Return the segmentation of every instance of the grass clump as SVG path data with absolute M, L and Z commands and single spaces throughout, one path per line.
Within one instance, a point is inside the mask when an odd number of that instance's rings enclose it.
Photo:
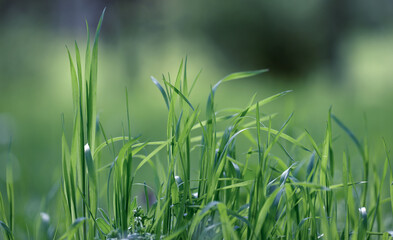
M 126 97 L 127 122 L 120 137 L 108 137 L 96 116 L 96 101 L 98 54 L 98 39 L 104 11 L 98 25 L 92 48 L 88 34 L 83 72 L 79 46 L 75 42 L 75 57 L 67 50 L 69 56 L 74 110 L 72 140 L 69 148 L 64 132 L 62 138 L 62 168 L 61 191 L 64 210 L 57 210 L 56 214 L 64 217 L 51 235 L 46 232 L 41 239 L 245 239 L 391 239 L 393 235 L 388 225 L 393 216 L 393 187 L 386 184 L 393 181 L 393 172 L 387 146 L 383 168 L 378 167 L 378 162 L 370 160 L 366 137 L 362 143 L 329 109 L 324 139 L 319 145 L 307 131 L 297 137 L 290 136 L 286 131 L 292 119 L 292 114 L 275 130 L 275 114 L 266 114 L 261 111 L 263 106 L 287 94 L 288 90 L 258 101 L 254 95 L 248 105 L 241 109 L 216 110 L 215 95 L 221 85 L 230 81 L 256 76 L 266 71 L 264 70 L 234 73 L 225 77 L 210 89 L 205 111 L 190 101 L 190 96 L 200 74 L 190 81 L 187 71 L 187 58 L 181 63 L 175 78 L 163 76 L 161 83 L 155 77 L 151 78 L 161 94 L 168 111 L 166 140 L 143 142 L 140 137 L 132 137 L 127 92 Z M 7 171 L 8 186 L 9 218 L 5 213 L 2 195 L 0 193 L 0 223 L 5 239 L 13 239 L 13 210 L 12 171 Z M 334 123 L 347 134 L 358 150 L 359 154 L 347 151 L 336 154 L 333 127 Z M 154 187 L 134 181 L 144 165 L 149 165 L 157 183 Z M 143 204 L 137 201 L 136 187 L 142 188 L 146 200 Z M 352 171 L 351 164 L 357 164 L 362 176 L 358 179 Z M 362 166 L 350 158 L 359 155 L 362 160 Z M 342 162 L 342 172 L 335 171 L 336 162 Z

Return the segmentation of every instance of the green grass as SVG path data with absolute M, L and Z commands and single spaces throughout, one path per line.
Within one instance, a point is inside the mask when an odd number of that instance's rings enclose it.
M 104 12 L 97 27 L 92 48 L 88 34 L 83 71 L 79 46 L 75 43 L 75 56 L 67 49 L 69 59 L 74 112 L 72 132 L 66 132 L 63 126 L 62 145 L 62 176 L 59 191 L 59 207 L 51 214 L 58 222 L 51 222 L 48 214 L 42 213 L 38 226 L 28 236 L 35 239 L 198 239 L 391 239 L 393 235 L 392 219 L 393 213 L 393 170 L 388 146 L 381 140 L 386 152 L 383 167 L 377 164 L 382 162 L 371 156 L 366 137 L 361 142 L 342 121 L 328 109 L 324 140 L 319 144 L 306 129 L 300 136 L 291 136 L 286 133 L 293 117 L 292 113 L 282 124 L 275 120 L 276 113 L 268 114 L 263 111 L 265 105 L 289 93 L 286 91 L 261 100 L 253 96 L 247 105 L 241 109 L 216 109 L 215 97 L 222 84 L 228 84 L 232 81 L 262 74 L 265 70 L 234 73 L 223 78 L 212 87 L 205 105 L 192 103 L 190 99 L 200 74 L 191 78 L 187 72 L 187 58 L 182 61 L 175 77 L 163 76 L 161 81 L 151 77 L 163 98 L 168 111 L 165 140 L 156 141 L 142 141 L 140 136 L 133 136 L 127 89 L 125 95 L 127 120 L 123 127 L 123 136 L 109 138 L 97 116 L 97 95 L 98 39 Z M 14 201 L 12 169 L 10 161 L 7 165 L 6 200 L 0 192 L 0 225 L 4 239 L 14 239 L 17 234 L 14 224 Z M 359 152 L 336 152 L 336 138 L 339 133 L 356 147 Z M 138 200 L 138 189 L 142 189 L 145 201 Z M 144 177 L 144 182 L 136 182 L 137 177 Z M 149 169 L 150 175 L 140 169 Z
M 4 207 L 7 206 L 4 202 L 2 195 L 0 191 L 0 226 L 2 230 L 5 239 L 12 240 L 14 239 L 14 234 L 13 234 L 15 227 L 15 223 L 14 218 L 15 220 L 14 192 L 13 179 L 12 162 L 10 154 L 11 154 L 11 143 L 9 147 L 8 157 L 6 165 L 6 179 L 7 199 L 8 207 L 6 208 Z M 7 208 L 8 213 L 8 216 L 6 215 L 6 210 Z

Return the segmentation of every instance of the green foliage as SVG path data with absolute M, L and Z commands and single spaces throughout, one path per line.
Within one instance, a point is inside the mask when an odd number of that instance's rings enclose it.
M 151 77 L 161 94 L 168 110 L 166 139 L 161 141 L 142 142 L 140 137 L 132 137 L 127 90 L 126 95 L 127 130 L 123 128 L 123 136 L 107 138 L 101 123 L 97 119 L 97 96 L 98 38 L 105 9 L 99 21 L 92 50 L 88 39 L 83 75 L 79 48 L 75 42 L 76 68 L 70 52 L 67 47 L 70 67 L 74 114 L 71 149 L 68 145 L 64 128 L 62 138 L 62 168 L 61 191 L 64 211 L 57 210 L 62 219 L 55 233 L 63 239 L 251 239 L 391 239 L 392 233 L 386 226 L 386 221 L 392 221 L 393 187 L 389 185 L 390 195 L 386 194 L 387 175 L 393 181 L 393 174 L 388 148 L 384 142 L 386 153 L 383 169 L 378 168 L 376 161 L 370 161 L 366 137 L 363 143 L 329 109 L 324 139 L 320 144 L 306 131 L 297 138 L 287 133 L 293 113 L 281 125 L 273 118 L 277 115 L 263 113 L 261 107 L 289 93 L 286 91 L 258 101 L 253 97 L 248 105 L 237 111 L 216 111 L 215 95 L 221 84 L 234 80 L 257 76 L 267 70 L 241 72 L 228 75 L 211 88 L 204 113 L 198 105 L 191 103 L 190 96 L 200 74 L 193 79 L 190 89 L 187 71 L 187 58 L 181 63 L 175 79 L 163 76 L 162 83 Z M 10 163 L 7 167 L 7 209 L 0 192 L 0 225 L 5 239 L 14 239 L 14 218 L 12 169 Z M 335 132 L 332 126 L 334 122 L 347 134 L 359 151 L 363 164 L 353 171 L 351 157 L 356 153 L 342 152 L 342 159 L 335 158 Z M 141 168 L 151 166 L 152 176 L 156 176 L 159 183 L 152 187 L 144 183 L 134 182 Z M 137 200 L 136 186 L 143 186 L 146 207 L 145 211 Z M 341 181 L 336 170 L 337 163 L 342 163 Z M 110 157 L 100 155 L 107 149 Z M 361 177 L 355 177 L 357 171 L 363 172 Z
M 85 78 L 82 77 L 81 59 L 78 45 L 75 42 L 76 64 L 76 68 L 70 52 L 67 46 L 67 51 L 69 59 L 71 76 L 74 112 L 74 126 L 71 147 L 69 151 L 64 132 L 63 134 L 62 155 L 63 181 L 62 188 L 64 205 L 66 210 L 66 223 L 72 227 L 67 227 L 67 232 L 73 233 L 64 235 L 63 237 L 73 236 L 77 239 L 91 239 L 95 237 L 97 229 L 95 220 L 97 212 L 98 198 L 98 190 L 97 173 L 92 153 L 94 153 L 96 136 L 96 100 L 97 78 L 98 56 L 98 38 L 105 11 L 104 9 L 98 24 L 91 54 L 90 50 L 90 37 L 88 31 L 88 41 L 86 50 L 85 71 Z
M 6 209 L 3 197 L 0 190 L 0 231 L 3 235 L 5 239 L 10 240 L 14 239 L 15 225 L 14 221 L 15 217 L 14 194 L 14 186 L 13 171 L 12 167 L 13 165 L 11 155 L 11 143 L 10 143 L 6 165 L 6 180 L 7 198 L 8 206 Z M 9 212 L 7 217 L 6 210 Z

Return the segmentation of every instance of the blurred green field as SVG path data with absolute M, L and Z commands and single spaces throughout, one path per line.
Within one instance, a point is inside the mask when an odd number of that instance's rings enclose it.
M 42 199 L 56 190 L 60 177 L 62 114 L 65 115 L 66 130 L 71 131 L 72 110 L 71 83 L 65 45 L 72 46 L 75 39 L 80 43 L 84 43 L 85 35 L 64 31 L 54 31 L 47 27 L 41 27 L 23 20 L 9 22 L 0 26 L 0 188 L 4 192 L 5 162 L 10 140 L 15 174 L 16 216 L 18 222 L 33 222 L 41 208 Z M 291 135 L 297 136 L 306 129 L 321 143 L 323 137 L 328 110 L 332 106 L 333 111 L 361 140 L 367 133 L 371 150 L 372 161 L 384 161 L 381 137 L 385 138 L 389 146 L 393 146 L 393 112 L 392 108 L 393 72 L 393 29 L 386 28 L 375 32 L 351 31 L 340 44 L 341 80 L 337 80 L 327 67 L 322 64 L 298 76 L 281 75 L 273 70 L 254 78 L 226 84 L 217 93 L 217 108 L 244 107 L 255 92 L 260 99 L 288 89 L 294 91 L 262 110 L 266 113 L 278 113 L 277 124 L 281 123 L 294 111 L 294 119 L 287 131 Z M 211 86 L 228 73 L 253 69 L 241 67 L 236 68 L 236 60 L 230 59 L 202 36 L 197 39 L 186 38 L 176 31 L 163 37 L 140 31 L 134 34 L 114 35 L 102 34 L 99 55 L 99 66 L 98 105 L 100 119 L 108 135 L 113 136 L 121 135 L 122 127 L 126 120 L 125 109 L 125 88 L 129 90 L 132 133 L 148 140 L 161 140 L 165 138 L 166 109 L 159 92 L 151 81 L 150 76 L 158 77 L 168 73 L 175 75 L 180 62 L 187 54 L 189 76 L 195 76 L 202 68 L 202 74 L 191 99 L 192 103 L 203 108 Z M 348 138 L 342 131 L 335 143 L 348 142 Z M 343 145 L 342 149 L 355 147 Z M 264 65 L 257 68 L 270 68 Z M 303 56 L 297 56 L 300 62 Z M 339 133 L 338 126 L 333 126 Z

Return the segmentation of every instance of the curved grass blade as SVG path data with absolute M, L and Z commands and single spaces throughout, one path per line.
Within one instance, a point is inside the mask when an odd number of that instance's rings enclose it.
M 73 236 L 79 229 L 87 219 L 85 217 L 81 217 L 81 218 L 76 219 L 72 224 L 71 226 L 66 233 L 59 238 L 59 240 L 61 240 L 69 238 Z
M 344 125 L 344 123 L 339 120 L 334 114 L 331 114 L 331 116 L 336 123 L 342 128 L 353 141 L 357 147 L 359 151 L 363 156 L 364 153 L 363 148 L 360 142 L 356 136 L 354 134 L 348 127 Z
M 7 238 L 10 240 L 13 240 L 14 238 L 12 232 L 8 226 L 2 221 L 0 221 L 0 226 L 5 230 Z
M 122 137 L 116 137 L 108 139 L 104 142 L 99 145 L 96 149 L 93 156 L 93 159 L 95 159 L 99 153 L 101 151 L 107 146 L 108 146 L 111 144 L 125 140 L 130 140 L 128 139 L 130 138 L 121 136 Z M 151 146 L 160 145 L 168 141 L 151 141 L 153 142 L 140 143 L 136 143 L 131 146 L 133 148 L 139 147 L 146 144 L 147 146 Z M 133 139 L 139 139 L 139 137 L 135 138 Z
M 224 203 L 220 203 L 216 205 L 220 216 L 220 220 L 223 234 L 224 239 L 239 239 L 232 226 L 232 224 L 227 213 L 227 208 Z
M 151 79 L 153 82 L 157 87 L 161 93 L 163 97 L 166 104 L 168 111 L 169 109 L 169 105 L 168 98 L 167 94 L 159 82 L 152 76 L 151 75 Z
M 219 85 L 223 83 L 228 81 L 240 79 L 254 76 L 268 71 L 267 69 L 262 69 L 264 70 L 250 71 L 234 73 L 228 75 L 216 83 L 211 89 L 211 91 L 208 98 L 206 110 L 206 115 L 210 117 L 213 113 L 214 101 L 214 96 L 217 89 Z
M 210 212 L 212 208 L 216 207 L 219 202 L 217 201 L 211 201 L 213 202 L 209 202 L 203 209 L 199 210 L 192 220 L 192 221 L 188 234 L 188 239 L 193 239 L 193 235 L 195 231 L 195 230 L 198 225 L 206 215 Z
M 254 233 L 256 238 L 258 239 L 260 236 L 263 225 L 270 209 L 277 195 L 280 191 L 283 188 L 279 187 L 269 196 L 267 198 L 258 214 L 258 215 L 255 227 L 254 228 Z M 263 236 L 267 238 L 269 236 Z
M 258 106 L 261 107 L 281 97 L 293 91 L 291 90 L 288 90 L 281 92 L 274 95 L 266 98 L 262 100 L 258 101 Z M 257 108 L 257 104 L 251 105 L 249 111 L 252 111 Z
M 248 180 L 246 181 L 242 181 L 244 182 L 237 183 L 230 185 L 225 186 L 221 188 L 217 188 L 216 191 L 224 190 L 229 189 L 243 187 L 248 186 L 253 184 L 254 180 Z M 230 179 L 228 180 L 232 180 L 234 179 Z
M 191 93 L 195 85 L 199 78 L 201 73 L 202 73 L 202 69 L 201 69 L 196 76 L 193 82 L 189 91 L 188 95 L 191 95 Z
M 106 235 L 112 230 L 111 226 L 103 219 L 102 218 L 98 218 L 97 220 L 96 218 L 96 222 L 99 228 L 102 232 L 103 233 Z
M 268 69 L 262 69 L 260 70 L 252 71 L 248 71 L 233 73 L 228 75 L 219 81 L 213 88 L 213 94 L 214 94 L 219 85 L 222 83 L 234 80 L 236 80 L 251 77 L 264 73 L 268 71 Z
M 279 138 L 281 138 L 299 147 L 308 152 L 312 152 L 297 140 L 290 136 L 284 133 L 274 129 L 266 127 L 262 127 L 261 125 L 260 129 L 261 131 L 268 132 L 270 131 L 270 133 L 277 136 L 278 134 Z M 244 127 L 248 127 L 253 125 L 256 123 L 251 123 L 253 124 L 246 124 L 242 126 Z M 248 129 L 255 129 L 255 127 L 251 127 Z
M 174 92 L 176 92 L 190 107 L 194 112 L 194 108 L 190 102 L 179 89 L 174 86 L 169 82 L 164 79 L 165 84 L 174 90 Z
M 147 156 L 146 157 L 146 158 L 142 160 L 136 168 L 135 171 L 135 175 L 137 171 L 146 163 L 155 155 L 168 144 L 172 141 L 172 138 L 169 139 L 160 145 L 153 151 Z

